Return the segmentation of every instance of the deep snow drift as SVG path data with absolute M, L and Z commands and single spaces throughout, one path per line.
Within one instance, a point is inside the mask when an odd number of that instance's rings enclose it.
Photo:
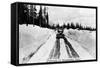
M 38 27 L 39 26 L 34 26 L 34 27 L 31 25 L 25 26 L 27 25 L 19 25 L 19 63 L 33 63 L 46 62 L 50 62 L 54 61 L 52 62 L 61 61 L 69 61 L 69 59 L 75 59 L 73 58 L 68 58 L 68 56 L 65 46 L 65 44 L 62 38 L 60 41 L 60 58 L 58 59 L 50 59 L 50 55 L 52 52 L 52 51 L 55 47 L 56 36 L 56 32 L 50 29 Z M 79 60 L 84 60 L 95 59 L 96 57 L 96 32 L 94 31 L 78 30 L 68 29 L 70 30 L 65 29 L 64 32 L 65 35 L 68 40 L 72 45 L 72 46 L 79 55 L 80 56 Z

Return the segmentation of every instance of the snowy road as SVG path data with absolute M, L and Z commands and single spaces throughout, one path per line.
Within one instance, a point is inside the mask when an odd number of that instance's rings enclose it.
M 84 48 L 80 46 L 82 44 L 80 44 L 75 41 L 68 38 L 67 37 L 68 41 L 72 44 L 72 46 L 77 53 L 78 53 L 79 57 L 80 60 L 84 60 L 95 59 L 95 58 L 90 55 Z M 84 46 L 85 46 L 85 45 L 84 44 Z
M 59 53 L 60 57 L 58 58 L 52 58 L 55 56 L 51 56 L 51 59 L 50 57 L 51 53 L 55 53 L 54 54 L 58 52 L 55 52 L 57 48 L 56 48 L 54 52 L 53 49 L 55 48 L 56 36 L 54 33 L 47 41 L 37 52 L 37 53 L 32 56 L 32 58 L 27 62 L 30 63 L 37 63 L 41 62 L 39 63 L 44 62 L 56 61 L 59 60 L 57 61 L 65 60 L 66 60 L 66 61 L 71 59 L 72 60 L 78 60 L 76 58 L 72 57 L 69 56 L 68 51 L 68 47 L 66 50 L 66 46 L 63 39 L 60 39 L 60 55 Z M 68 38 L 66 39 L 69 41 L 73 48 L 79 56 L 78 59 L 79 60 L 83 60 L 96 59 L 92 57 L 85 49 L 80 46 L 82 44 L 80 44 L 75 41 Z
M 26 43 L 28 41 L 26 40 L 31 41 L 32 41 L 32 43 L 30 42 L 31 44 L 30 45 L 28 44 L 22 46 L 22 44 L 21 45 L 22 48 L 20 48 L 20 52 L 18 53 L 20 53 L 19 57 L 20 63 L 34 63 L 49 62 L 65 61 L 83 60 L 95 59 L 96 58 L 92 56 L 91 53 L 89 53 L 86 49 L 81 46 L 83 46 L 87 47 L 88 43 L 87 45 L 82 44 L 71 38 L 69 38 L 73 36 L 68 36 L 58 39 L 56 39 L 56 32 L 55 32 L 51 30 L 51 31 L 47 29 L 43 29 L 42 27 L 42 29 L 38 27 L 34 27 L 34 29 L 32 26 L 28 26 L 26 29 L 26 26 L 20 26 L 20 33 L 22 33 L 21 38 L 24 41 L 19 41 L 22 43 Z M 67 33 L 64 33 L 68 35 L 68 31 Z M 37 45 L 34 44 L 37 43 Z M 41 33 L 43 34 L 40 34 Z M 41 44 L 42 43 L 44 44 Z
M 51 51 L 52 50 L 56 40 L 56 37 L 55 36 L 57 35 L 53 34 L 49 39 L 38 51 L 30 60 L 28 63 L 36 63 L 43 62 L 47 62 L 47 61 L 49 57 L 49 55 Z
M 60 52 L 61 54 L 60 59 L 65 59 L 69 58 L 69 56 L 65 47 L 65 44 L 63 39 L 61 39 L 60 44 L 61 42 L 60 48 Z

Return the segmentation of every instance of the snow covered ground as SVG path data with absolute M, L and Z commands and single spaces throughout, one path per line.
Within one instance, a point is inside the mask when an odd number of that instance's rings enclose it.
M 34 27 L 31 25 L 25 26 L 27 25 L 19 25 L 19 61 L 20 59 L 19 63 L 22 63 L 23 62 L 23 58 L 26 57 L 37 50 L 41 44 L 45 43 L 52 33 L 52 30 L 47 29 L 45 28 L 41 28 L 37 26 L 34 26 Z
M 86 50 L 94 57 L 96 57 L 96 31 L 92 31 L 82 30 L 78 30 L 68 29 L 70 30 L 66 30 L 64 31 L 66 36 L 70 39 L 74 40 L 75 41 L 80 44 L 82 44 L 79 46 L 81 46 Z
M 55 31 L 45 28 L 43 28 L 36 26 L 33 27 L 32 25 L 27 25 L 29 26 L 23 25 L 19 25 L 19 61 L 20 65 L 22 63 L 33 63 L 48 62 L 53 62 L 51 61 L 56 62 L 57 60 L 60 61 L 69 61 L 69 59 L 75 60 L 74 58 L 70 58 L 67 56 L 69 56 L 65 47 L 65 44 L 63 39 L 60 39 L 60 58 L 58 59 L 50 59 L 50 53 L 51 55 L 53 48 L 54 50 L 56 43 L 55 45 L 56 39 L 56 35 Z M 65 28 L 64 33 L 67 39 L 70 43 L 74 49 L 78 54 L 80 56 L 79 59 L 80 60 L 84 60 L 95 59 L 96 57 L 96 32 L 94 31 L 78 30 L 69 29 L 69 30 L 66 29 Z M 33 54 L 30 58 L 29 55 L 30 55 Z

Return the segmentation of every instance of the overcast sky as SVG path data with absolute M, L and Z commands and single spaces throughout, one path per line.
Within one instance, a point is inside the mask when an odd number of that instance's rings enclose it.
M 55 23 L 56 24 L 57 23 L 61 24 L 70 22 L 68 23 L 72 22 L 75 23 L 77 23 L 77 22 L 82 24 L 83 25 L 92 26 L 90 27 L 95 27 L 96 23 L 95 25 L 96 21 L 95 23 L 95 16 L 96 18 L 95 14 L 96 16 L 95 12 L 96 14 L 95 9 L 83 8 L 68 7 L 59 7 L 49 6 L 48 9 L 49 17 L 49 21 Z
M 96 25 L 96 17 L 95 19 L 96 15 L 96 10 L 95 9 L 87 8 L 82 8 L 70 7 L 66 7 L 52 6 L 46 6 L 48 7 L 49 19 L 49 23 L 52 24 L 57 24 L 58 23 L 62 25 L 64 22 L 66 25 L 69 21 L 70 24 L 71 22 L 76 23 L 80 23 L 84 26 L 88 26 L 95 27 Z M 40 7 L 41 6 L 37 6 L 38 12 Z

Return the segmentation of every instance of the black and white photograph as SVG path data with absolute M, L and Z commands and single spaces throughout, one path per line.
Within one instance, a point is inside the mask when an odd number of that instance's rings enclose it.
M 90 60 L 96 60 L 96 22 L 96 9 L 94 8 L 75 7 L 67 6 L 60 6 L 48 5 L 38 4 L 20 3 L 22 4 L 18 4 L 18 14 L 19 38 L 19 59 L 19 64 L 23 64 L 38 63 L 43 63 L 62 62 L 79 61 Z

